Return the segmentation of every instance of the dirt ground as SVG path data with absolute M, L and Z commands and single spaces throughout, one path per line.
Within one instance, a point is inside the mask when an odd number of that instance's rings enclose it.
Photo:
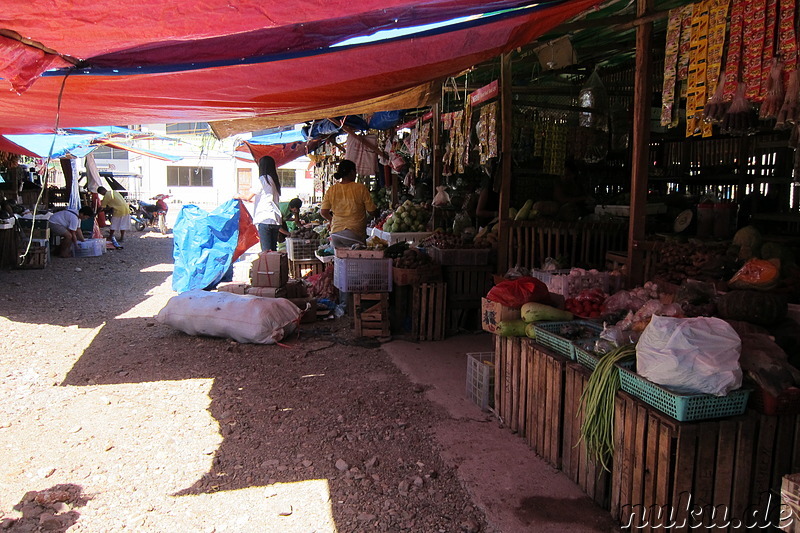
M 154 532 L 291 531 L 484 531 L 486 522 L 441 456 L 427 428 L 441 413 L 397 369 L 375 341 L 353 339 L 346 319 L 308 324 L 284 346 L 245 345 L 222 339 L 190 337 L 157 323 L 154 317 L 173 293 L 170 287 L 172 239 L 153 233 L 128 233 L 124 248 L 96 258 L 57 259 L 45 270 L 0 272 L 0 396 L 0 446 L 4 460 L 0 462 L 0 509 L 3 527 L 12 531 L 150 531 Z
M 136 532 L 489 532 L 502 530 L 489 522 L 457 468 L 481 457 L 452 457 L 460 442 L 450 442 L 446 451 L 434 428 L 454 423 L 440 405 L 430 400 L 424 378 L 412 383 L 377 341 L 353 338 L 348 318 L 307 324 L 282 346 L 244 345 L 224 339 L 191 337 L 156 322 L 154 317 L 171 296 L 172 238 L 152 232 L 127 234 L 123 248 L 95 258 L 57 259 L 45 270 L 0 271 L 0 529 L 9 531 Z M 551 496 L 556 470 L 537 480 L 543 493 Z M 513 511 L 518 521 L 544 512 L 529 505 Z M 575 525 L 577 513 L 563 512 L 559 520 Z M 584 515 L 588 499 L 575 499 L 575 507 Z M 511 491 L 516 481 L 502 479 L 496 482 Z M 424 356 L 424 343 L 412 348 Z

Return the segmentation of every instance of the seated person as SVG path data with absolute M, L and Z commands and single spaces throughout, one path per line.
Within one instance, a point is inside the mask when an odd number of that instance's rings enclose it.
M 78 241 L 84 241 L 83 232 L 79 230 L 81 221 L 95 216 L 94 212 L 90 207 L 86 206 L 77 211 L 71 209 L 67 209 L 54 213 L 49 220 L 49 225 L 52 233 L 61 237 L 61 242 L 59 246 L 59 257 L 65 258 L 73 256 L 73 245 Z

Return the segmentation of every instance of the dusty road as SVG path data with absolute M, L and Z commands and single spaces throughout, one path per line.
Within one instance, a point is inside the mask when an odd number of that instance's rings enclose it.
M 444 460 L 429 429 L 444 415 L 423 396 L 424 388 L 410 383 L 376 344 L 354 340 L 344 320 L 307 325 L 286 347 L 246 345 L 219 339 L 190 337 L 155 322 L 154 317 L 170 297 L 171 238 L 155 234 L 130 232 L 123 249 L 96 258 L 58 259 L 44 271 L 0 271 L 0 518 L 0 527 L 11 531 L 136 532 L 489 531 L 484 519 Z

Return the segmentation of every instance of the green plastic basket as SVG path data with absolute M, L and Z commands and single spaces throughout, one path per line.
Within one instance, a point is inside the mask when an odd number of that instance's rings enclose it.
M 748 389 L 741 389 L 730 392 L 727 396 L 717 396 L 706 394 L 684 395 L 672 392 L 627 369 L 618 366 L 622 390 L 630 394 L 681 422 L 725 417 L 739 415 L 745 412 L 750 392 Z
M 598 356 L 584 349 L 579 346 L 575 346 L 575 353 L 577 361 L 589 369 L 593 371 L 597 365 L 600 359 Z M 619 364 L 624 368 L 631 370 L 635 367 L 635 361 L 628 361 Z
M 562 337 L 557 334 L 563 326 L 571 324 L 584 326 L 598 333 L 603 330 L 601 325 L 591 322 L 579 320 L 578 321 L 546 322 L 535 322 L 536 342 L 551 349 L 557 353 L 566 357 L 572 360 L 576 360 L 575 347 L 572 340 Z
M 593 371 L 597 365 L 599 361 L 599 357 L 579 347 L 575 347 L 575 353 L 577 361 L 589 369 Z

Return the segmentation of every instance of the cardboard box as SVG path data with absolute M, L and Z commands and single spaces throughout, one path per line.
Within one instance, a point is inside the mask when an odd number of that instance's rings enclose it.
M 279 252 L 268 251 L 259 253 L 257 258 L 253 261 L 250 273 L 251 285 L 254 287 L 285 287 L 288 281 L 288 260 L 287 255 Z
M 304 312 L 301 319 L 301 323 L 311 323 L 316 321 L 317 313 L 317 301 L 313 298 L 308 297 L 304 298 L 287 298 L 299 308 L 300 310 Z
M 222 282 L 217 285 L 216 289 L 220 291 L 243 295 L 246 294 L 246 290 L 250 287 L 247 283 L 233 282 Z
M 262 297 L 273 298 L 283 298 L 286 296 L 286 292 L 285 288 L 281 287 L 254 287 L 250 287 L 246 290 L 246 294 L 251 295 Z
M 286 285 L 286 298 L 292 299 L 295 298 L 306 298 L 308 295 L 307 285 L 304 281 L 297 279 L 290 279 Z
M 508 307 L 496 302 L 491 301 L 484 297 L 482 298 L 481 315 L 481 319 L 482 329 L 491 333 L 495 333 L 499 322 L 506 320 L 517 320 L 521 318 L 521 309 Z
M 787 533 L 800 533 L 800 473 L 784 475 L 782 479 L 780 516 L 781 520 L 780 526 L 783 531 Z

